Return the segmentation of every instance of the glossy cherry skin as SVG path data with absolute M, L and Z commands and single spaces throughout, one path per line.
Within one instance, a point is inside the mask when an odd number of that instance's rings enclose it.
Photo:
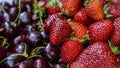
M 4 21 L 9 22 L 11 22 L 10 15 L 8 13 L 4 13 L 3 15 Z
M 13 68 L 14 65 L 25 60 L 25 57 L 21 56 L 13 56 L 8 58 L 7 59 L 7 60 L 3 62 L 5 67 L 6 68 Z
M 26 34 L 25 40 L 30 46 L 31 44 L 31 48 L 32 47 L 40 46 L 40 42 L 42 39 L 41 35 L 37 32 L 35 31 L 30 32 L 27 36 Z
M 37 68 L 49 68 L 48 63 L 44 60 L 46 59 L 40 58 L 39 58 L 35 60 L 34 63 L 34 67 Z
M 59 64 L 56 64 L 52 67 L 55 68 L 67 68 L 67 66 L 61 63 L 57 63 Z
M 12 0 L 12 5 L 14 6 L 18 6 L 19 0 Z
M 59 57 L 59 49 L 55 47 L 49 43 L 48 43 L 44 50 L 43 49 L 43 53 L 46 59 L 51 62 L 54 63 L 56 63 L 58 61 Z
M 19 20 L 20 18 L 21 24 L 22 25 L 24 26 L 30 23 L 31 21 L 31 15 L 27 12 L 22 12 L 20 15 Z
M 17 63 L 16 66 L 15 64 L 13 68 L 34 68 L 34 66 L 31 61 L 27 60 L 24 61 L 20 63 Z
M 18 14 L 18 8 L 16 7 L 11 7 L 9 10 L 9 14 L 12 21 L 13 21 L 17 18 Z
M 7 13 L 8 11 L 11 6 L 8 2 L 1 2 L 0 5 Z
M 7 49 L 5 47 L 1 46 L 0 47 L 0 60 L 1 60 L 7 56 Z
M 27 35 L 28 34 L 33 31 L 35 31 L 35 30 L 32 25 L 27 25 L 23 30 L 23 34 Z

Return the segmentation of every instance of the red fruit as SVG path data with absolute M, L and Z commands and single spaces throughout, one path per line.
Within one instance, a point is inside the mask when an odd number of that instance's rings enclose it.
M 106 41 L 110 35 L 111 31 L 112 32 L 114 25 L 113 27 L 113 22 L 110 20 L 101 20 L 103 21 L 99 21 L 94 23 L 89 26 L 88 31 L 89 29 L 89 35 L 91 43 L 92 42 L 102 41 Z
M 113 15 L 109 18 L 113 19 L 119 17 L 120 17 L 120 5 L 118 5 L 113 3 L 112 2 L 109 6 L 110 11 L 109 12 L 110 15 Z
M 74 32 L 74 36 L 80 39 L 84 39 L 86 34 L 87 34 L 87 27 L 78 22 L 72 22 L 73 32 Z
M 77 42 L 79 41 L 73 40 L 67 40 L 67 42 L 66 40 L 62 46 L 61 51 L 61 57 L 63 62 L 65 63 L 69 63 L 75 61 L 75 60 L 80 53 L 81 53 L 83 49 L 81 43 Z
M 61 5 L 59 0 L 49 0 L 47 3 L 47 13 L 51 15 L 52 14 L 59 13 L 60 11 L 60 5 Z
M 50 31 L 50 43 L 54 45 L 56 45 L 60 44 L 63 40 L 64 39 L 69 37 L 72 31 L 72 30 L 69 24 L 64 20 L 59 20 L 61 21 L 56 21 L 56 22 L 52 24 Z
M 104 5 L 108 2 L 105 0 L 100 0 L 101 4 Z
M 111 50 L 108 44 L 104 42 L 97 42 L 95 43 L 94 43 L 89 46 L 80 54 L 76 60 L 76 61 L 71 64 L 70 63 L 70 68 L 118 68 L 117 59 L 115 55 Z
M 105 19 L 104 18 L 104 14 L 103 7 L 100 1 L 98 0 L 94 0 L 86 6 L 85 7 L 86 14 L 91 18 L 97 21 Z
M 113 32 L 112 33 L 110 37 L 110 41 L 111 41 L 113 45 L 120 45 L 120 17 L 115 19 L 113 24 L 114 26 Z
M 80 6 L 81 0 L 63 0 L 62 5 L 62 10 L 65 15 L 72 16 L 73 15 L 79 10 Z
M 59 19 L 64 19 L 64 18 L 61 14 L 57 13 L 55 14 L 49 15 L 47 19 L 45 19 L 44 28 L 46 32 L 49 32 L 52 24 L 56 21 L 57 17 Z
M 86 14 L 85 10 L 83 9 L 79 10 L 74 16 L 74 21 L 78 22 L 85 25 L 89 25 L 90 24 L 90 20 Z

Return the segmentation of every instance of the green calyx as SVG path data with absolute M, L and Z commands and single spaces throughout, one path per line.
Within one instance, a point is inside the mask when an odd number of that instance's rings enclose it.
M 57 4 L 59 7 L 62 7 L 62 2 L 61 4 L 60 0 L 49 0 L 46 6 L 47 7 L 51 6 L 55 8 Z
M 93 2 L 93 0 L 86 0 L 83 5 L 86 6 Z
M 103 9 L 104 11 L 105 19 L 108 19 L 113 15 L 109 14 L 110 8 L 108 6 L 110 5 L 111 1 L 112 0 L 108 0 L 107 3 L 108 4 L 105 4 Z
M 36 13 L 39 17 L 39 18 L 43 17 L 45 13 L 45 9 L 43 8 L 41 3 L 37 2 L 37 0 L 35 0 L 33 6 L 34 6 L 34 10 L 33 11 L 35 15 Z
M 120 49 L 119 51 L 118 46 L 115 46 L 112 44 L 113 43 L 108 40 L 108 43 L 113 53 L 116 55 L 120 54 Z

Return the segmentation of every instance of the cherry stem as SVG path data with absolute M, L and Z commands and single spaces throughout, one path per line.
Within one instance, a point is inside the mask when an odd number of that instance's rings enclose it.
M 14 21 L 14 23 L 16 23 L 20 15 L 21 9 L 21 0 L 19 0 L 19 7 L 18 5 L 19 11 L 17 17 Z
M 29 57 L 26 59 L 30 59 L 36 57 L 43 57 L 40 55 L 34 55 Z
M 4 47 L 7 42 L 7 39 L 5 37 L 1 36 L 0 37 L 2 39 L 3 39 L 2 47 L 3 45 Z
M 6 13 L 5 9 L 0 6 L 0 9 L 4 12 L 2 13 Z

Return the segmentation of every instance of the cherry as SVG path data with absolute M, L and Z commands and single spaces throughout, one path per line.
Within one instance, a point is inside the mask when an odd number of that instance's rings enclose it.
M 3 15 L 4 21 L 8 22 L 12 21 L 10 19 L 10 15 L 8 13 L 4 13 Z
M 61 63 L 57 63 L 59 64 L 56 64 L 52 67 L 55 68 L 67 68 L 67 66 Z
M 9 10 L 9 14 L 12 21 L 13 21 L 17 18 L 18 14 L 18 8 L 16 7 L 11 7 Z
M 8 11 L 11 6 L 8 2 L 1 2 L 0 5 L 5 11 Z
M 19 20 L 20 18 L 21 24 L 21 25 L 25 25 L 24 26 L 30 23 L 31 21 L 31 15 L 27 12 L 22 12 L 20 15 Z
M 56 63 L 58 61 L 59 57 L 59 49 L 55 47 L 49 43 L 48 43 L 46 47 L 44 48 L 43 53 L 44 57 L 48 60 L 53 63 Z
M 15 64 L 13 68 L 34 68 L 34 66 L 31 61 L 27 60 L 24 61 L 20 63 L 17 63 L 16 66 Z
M 0 68 L 4 68 L 4 64 L 2 63 L 0 63 Z
M 33 31 L 35 31 L 35 30 L 32 25 L 27 25 L 23 30 L 23 34 L 27 34 L 26 35 Z
M 26 35 L 25 39 L 27 43 L 33 47 L 39 46 L 40 44 L 40 40 L 41 42 L 42 38 L 40 34 L 41 33 L 35 32 L 37 31 L 33 31 L 31 32 L 27 35 Z
M 7 56 L 7 49 L 5 47 L 1 46 L 0 47 L 0 60 L 1 60 Z
M 21 62 L 25 60 L 25 57 L 21 56 L 10 56 L 12 57 L 8 57 L 4 62 L 3 61 L 5 68 L 11 68 L 17 63 Z
M 37 59 L 33 62 L 35 63 L 33 63 L 35 68 L 49 68 L 48 63 L 44 60 L 46 59 L 40 58 Z
M 20 0 L 12 0 L 12 5 L 14 6 L 18 6 L 18 1 Z
M 24 52 L 25 48 L 25 44 L 23 43 L 19 43 L 21 44 L 17 44 L 11 51 L 12 55 L 14 53 L 20 54 Z M 26 51 L 28 55 L 29 53 L 29 47 L 27 45 Z
M 28 13 L 32 13 L 33 7 L 31 3 L 30 2 L 26 2 L 25 4 L 24 2 L 24 11 L 27 11 Z

